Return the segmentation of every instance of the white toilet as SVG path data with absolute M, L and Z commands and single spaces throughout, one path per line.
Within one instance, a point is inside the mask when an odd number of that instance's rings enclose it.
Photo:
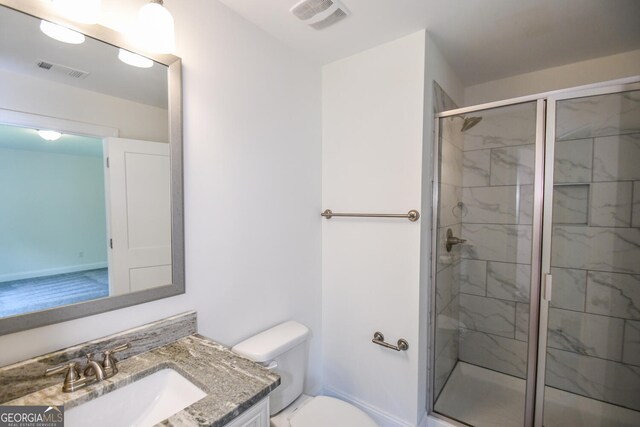
M 302 394 L 306 369 L 307 351 L 306 343 L 309 332 L 307 327 L 294 321 L 288 321 L 243 341 L 232 348 L 234 352 L 261 364 L 277 373 L 281 378 L 281 384 L 270 395 L 271 426 L 276 427 L 379 427 L 375 421 L 361 410 L 341 400 L 324 396 L 313 397 Z

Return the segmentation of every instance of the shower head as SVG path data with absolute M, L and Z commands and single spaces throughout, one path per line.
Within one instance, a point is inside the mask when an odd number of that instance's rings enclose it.
M 463 117 L 463 123 L 461 128 L 461 132 L 465 132 L 473 127 L 479 123 L 482 119 L 482 117 Z

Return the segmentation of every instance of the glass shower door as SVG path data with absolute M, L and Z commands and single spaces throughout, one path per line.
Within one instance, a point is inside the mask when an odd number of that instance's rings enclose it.
M 547 110 L 547 142 L 546 169 L 543 261 L 542 270 L 546 275 L 540 315 L 541 321 L 539 392 L 536 425 L 549 427 L 582 426 L 640 426 L 640 85 L 618 88 L 618 94 L 599 90 L 549 99 Z
M 433 225 L 438 235 L 434 249 L 434 294 L 433 321 L 435 325 L 431 370 L 433 408 L 436 413 L 475 426 L 529 426 L 533 417 L 537 323 L 532 334 L 529 322 L 530 311 L 537 320 L 541 209 L 536 212 L 534 200 L 542 200 L 542 178 L 544 101 L 534 101 L 488 109 L 476 110 L 465 109 L 463 113 L 439 119 L 439 146 L 436 156 L 437 222 Z

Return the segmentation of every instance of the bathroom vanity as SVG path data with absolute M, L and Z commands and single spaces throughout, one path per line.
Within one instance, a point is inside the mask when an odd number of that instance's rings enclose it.
M 265 427 L 269 425 L 268 394 L 280 384 L 280 377 L 260 365 L 239 356 L 226 347 L 195 332 L 195 312 L 189 312 L 137 328 L 15 364 L 0 368 L 0 401 L 0 405 L 37 405 L 64 406 L 66 427 L 89 425 L 96 427 L 137 425 L 194 426 Z M 107 349 L 121 342 L 129 342 L 131 346 L 120 353 L 116 374 L 71 392 L 64 392 L 62 384 L 63 375 L 56 377 L 45 377 L 44 372 L 47 367 L 62 363 L 76 362 L 83 367 L 88 353 L 99 354 L 98 348 Z

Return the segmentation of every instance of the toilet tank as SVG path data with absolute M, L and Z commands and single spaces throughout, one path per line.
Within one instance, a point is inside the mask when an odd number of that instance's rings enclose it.
M 281 384 L 270 395 L 270 410 L 272 416 L 285 408 L 302 394 L 306 370 L 307 352 L 307 338 L 310 330 L 305 326 L 295 321 L 288 321 L 258 334 L 241 342 L 232 348 L 234 352 L 259 363 L 278 374 L 281 378 Z

